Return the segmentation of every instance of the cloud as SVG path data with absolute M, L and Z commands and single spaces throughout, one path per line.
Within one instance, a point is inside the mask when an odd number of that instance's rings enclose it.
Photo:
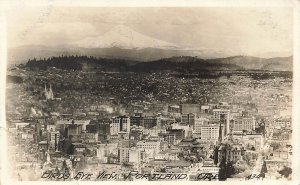
M 28 24 L 18 30 L 18 33 L 11 38 L 10 44 L 15 46 L 22 45 L 27 45 L 25 44 L 32 45 L 30 44 L 37 45 L 57 45 L 66 44 L 71 41 L 79 38 L 84 37 L 94 36 L 99 34 L 99 30 L 93 25 L 89 23 L 82 22 L 78 22 L 62 23 L 60 22 L 56 23 L 50 22 L 52 23 L 40 23 L 32 25 Z
M 292 51 L 292 13 L 290 8 L 259 8 L 255 7 L 249 8 L 244 7 L 226 8 L 222 7 L 178 8 L 120 8 L 114 7 L 110 8 L 96 7 L 52 7 L 48 8 L 42 7 L 19 7 L 19 9 L 15 8 L 9 11 L 8 22 L 9 35 L 8 44 L 14 46 L 28 44 L 41 44 L 46 43 L 51 45 L 67 43 L 93 36 L 99 36 L 108 31 L 116 25 L 125 25 L 145 35 L 169 42 L 174 43 L 179 46 L 194 48 L 212 48 L 226 49 L 251 55 L 256 53 L 269 52 Z M 21 12 L 16 15 L 15 12 Z

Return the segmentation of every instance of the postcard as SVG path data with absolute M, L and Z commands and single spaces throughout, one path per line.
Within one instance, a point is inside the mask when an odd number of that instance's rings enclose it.
M 16 1 L 3 3 L 2 38 L 3 63 L 2 70 L 2 131 L 1 169 L 3 185 L 9 182 L 25 182 L 102 183 L 151 181 L 151 183 L 171 182 L 182 183 L 188 182 L 217 183 L 221 181 L 240 183 L 264 183 L 297 184 L 299 168 L 299 121 L 297 101 L 299 70 L 299 38 L 296 33 L 299 29 L 299 1 L 275 1 L 263 2 L 229 1 L 229 5 L 221 1 L 186 2 L 180 1 L 153 2 L 149 1 L 133 2 L 59 1 L 50 0 L 22 2 Z

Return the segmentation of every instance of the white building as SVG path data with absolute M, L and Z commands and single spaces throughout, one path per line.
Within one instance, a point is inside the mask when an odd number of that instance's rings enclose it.
M 119 148 L 118 151 L 118 159 L 120 163 L 132 163 L 140 165 L 143 159 L 143 151 L 142 149 L 134 148 Z
M 50 142 L 55 142 L 55 137 L 57 142 L 58 143 L 60 135 L 59 131 L 52 131 L 48 132 L 50 133 Z
M 130 117 L 121 116 L 119 117 L 113 117 L 112 120 L 110 132 L 112 132 L 109 134 L 114 135 L 118 135 L 121 131 L 122 133 L 126 132 L 124 133 L 129 133 L 130 129 Z
M 150 158 L 153 158 L 155 154 L 157 154 L 160 150 L 160 142 L 156 141 L 152 142 L 146 141 L 141 141 L 137 143 L 137 148 L 142 149 L 144 150 L 146 154 L 148 154 Z
M 58 120 L 56 123 L 57 127 L 58 126 L 66 125 L 64 126 L 71 125 L 80 125 L 83 127 L 81 127 L 84 132 L 86 129 L 86 124 L 87 126 L 90 122 L 90 120 L 79 120 L 65 119 L 61 119 L 63 120 Z
M 255 123 L 256 125 L 255 120 L 255 118 L 253 117 L 246 117 L 242 118 L 243 129 L 245 130 L 249 130 L 250 131 L 255 130 Z
M 129 161 L 129 152 L 130 148 L 119 148 L 118 151 L 118 162 L 123 163 L 128 163 Z
M 233 126 L 232 128 L 234 132 L 242 132 L 244 130 L 248 131 L 252 131 L 255 130 L 255 118 L 253 117 L 241 117 L 234 119 Z
M 219 134 L 219 126 L 217 125 L 204 125 L 200 127 L 201 136 L 201 140 L 218 140 Z
M 209 122 L 209 119 L 205 118 L 197 117 L 195 120 L 194 129 L 194 133 L 199 134 L 201 133 L 201 127 Z

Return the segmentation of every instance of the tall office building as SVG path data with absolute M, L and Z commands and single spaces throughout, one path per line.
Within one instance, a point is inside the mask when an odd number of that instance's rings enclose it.
M 129 133 L 130 129 L 130 118 L 125 116 L 121 116 L 117 117 L 113 117 L 112 120 L 111 127 L 110 131 L 111 135 L 118 135 L 120 132 Z

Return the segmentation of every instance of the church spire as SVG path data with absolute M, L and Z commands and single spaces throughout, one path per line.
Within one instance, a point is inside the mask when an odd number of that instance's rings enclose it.
M 54 96 L 51 84 L 50 83 L 49 90 L 47 90 L 47 87 L 45 83 L 45 88 L 44 92 L 46 100 L 50 99 L 53 100 L 54 98 Z
M 50 98 L 49 96 L 50 99 L 54 99 L 54 97 L 51 85 L 50 83 L 49 94 Z
M 218 141 L 220 145 L 222 142 L 222 126 L 220 121 L 219 128 L 219 134 Z

